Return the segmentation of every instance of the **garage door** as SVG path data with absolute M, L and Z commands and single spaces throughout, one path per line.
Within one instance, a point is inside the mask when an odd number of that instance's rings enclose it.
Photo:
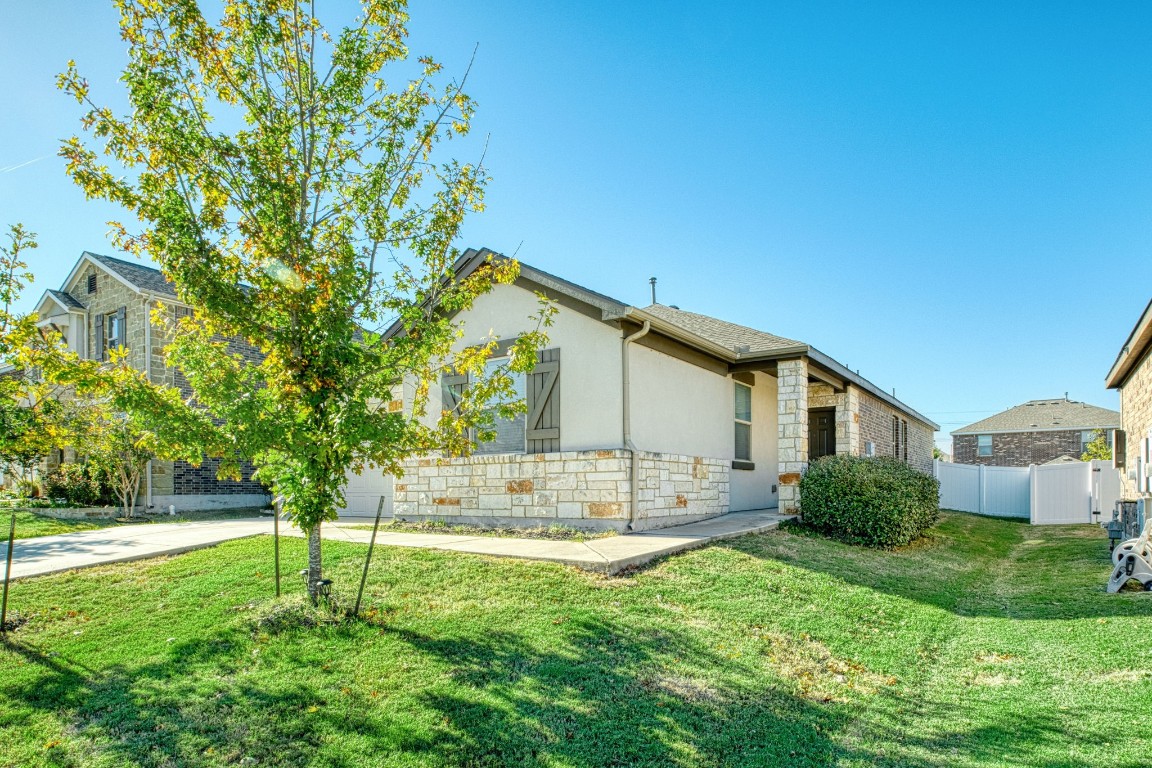
M 345 488 L 346 508 L 340 512 L 340 519 L 357 518 L 374 518 L 381 497 L 384 497 L 383 517 L 392 517 L 393 491 L 393 478 L 374 467 L 366 466 L 360 475 L 349 471 Z

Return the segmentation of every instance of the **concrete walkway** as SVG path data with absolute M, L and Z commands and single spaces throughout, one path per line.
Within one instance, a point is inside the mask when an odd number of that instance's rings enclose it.
M 272 517 L 177 523 L 142 523 L 16 540 L 13 545 L 12 579 L 37 576 L 80 568 L 180 553 L 215 545 L 224 541 L 273 532 Z M 3 559 L 7 553 L 7 541 L 0 543 L 0 584 L 3 580 Z
M 732 513 L 700 522 L 651 531 L 623 535 L 580 542 L 496 537 L 382 532 L 377 536 L 377 544 L 433 549 L 556 562 L 611 575 L 630 567 L 642 565 L 662 556 L 706 545 L 711 542 L 774 529 L 791 516 L 777 514 L 776 509 Z M 340 523 L 327 527 L 325 538 L 367 543 L 372 535 L 370 530 L 354 529 Z M 355 525 L 362 526 L 365 522 L 358 521 Z
M 598 573 L 614 574 L 657 558 L 720 540 L 775 529 L 785 517 L 773 510 L 733 513 L 701 522 L 658 530 L 580 542 L 477 536 L 380 532 L 377 545 L 423 548 L 563 563 Z M 140 524 L 17 540 L 13 547 L 13 580 L 85 567 L 180 553 L 250 536 L 273 533 L 272 519 L 268 518 L 165 524 Z M 348 523 L 335 523 L 324 526 L 324 539 L 362 543 L 369 542 L 372 531 L 350 528 Z M 300 530 L 282 524 L 281 534 L 301 536 Z M 7 544 L 0 544 L 0 566 L 6 553 Z

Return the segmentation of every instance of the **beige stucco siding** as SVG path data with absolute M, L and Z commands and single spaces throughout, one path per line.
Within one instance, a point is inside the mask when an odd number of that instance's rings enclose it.
M 622 446 L 622 401 L 620 352 L 621 334 L 619 330 L 562 305 L 555 316 L 553 325 L 545 330 L 549 338 L 547 348 L 560 348 L 561 416 L 560 439 L 562 451 L 579 451 Z M 531 316 L 539 312 L 539 303 L 535 293 L 515 285 L 498 285 L 489 293 L 478 297 L 472 309 L 458 315 L 457 321 L 463 326 L 463 335 L 456 348 L 477 344 L 493 336 L 503 339 L 512 339 L 537 327 Z

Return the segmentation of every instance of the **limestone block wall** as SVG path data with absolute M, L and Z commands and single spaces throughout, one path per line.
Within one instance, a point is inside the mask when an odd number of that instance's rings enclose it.
M 795 513 L 799 505 L 799 485 L 801 477 L 808 467 L 808 388 L 808 365 L 806 359 L 779 361 L 777 371 L 778 386 L 779 484 L 779 511 L 783 514 Z
M 555 523 L 581 528 L 626 530 L 631 519 L 632 457 L 628 450 L 608 449 L 540 454 L 477 455 L 461 458 L 426 458 L 409 460 L 394 486 L 394 517 L 403 520 L 436 520 L 487 525 L 544 525 Z M 634 528 L 658 528 L 722 514 L 729 508 L 729 463 L 720 459 L 637 452 L 639 499 Z
M 658 528 L 716 516 L 728 512 L 730 505 L 730 480 L 731 464 L 730 460 L 646 452 L 638 452 L 638 512 L 634 529 Z

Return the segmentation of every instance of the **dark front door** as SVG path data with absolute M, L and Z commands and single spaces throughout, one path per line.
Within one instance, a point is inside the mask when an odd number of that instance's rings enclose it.
M 835 418 L 835 409 L 819 409 L 810 411 L 809 416 L 809 458 L 814 459 L 829 455 L 834 455 L 836 451 Z

